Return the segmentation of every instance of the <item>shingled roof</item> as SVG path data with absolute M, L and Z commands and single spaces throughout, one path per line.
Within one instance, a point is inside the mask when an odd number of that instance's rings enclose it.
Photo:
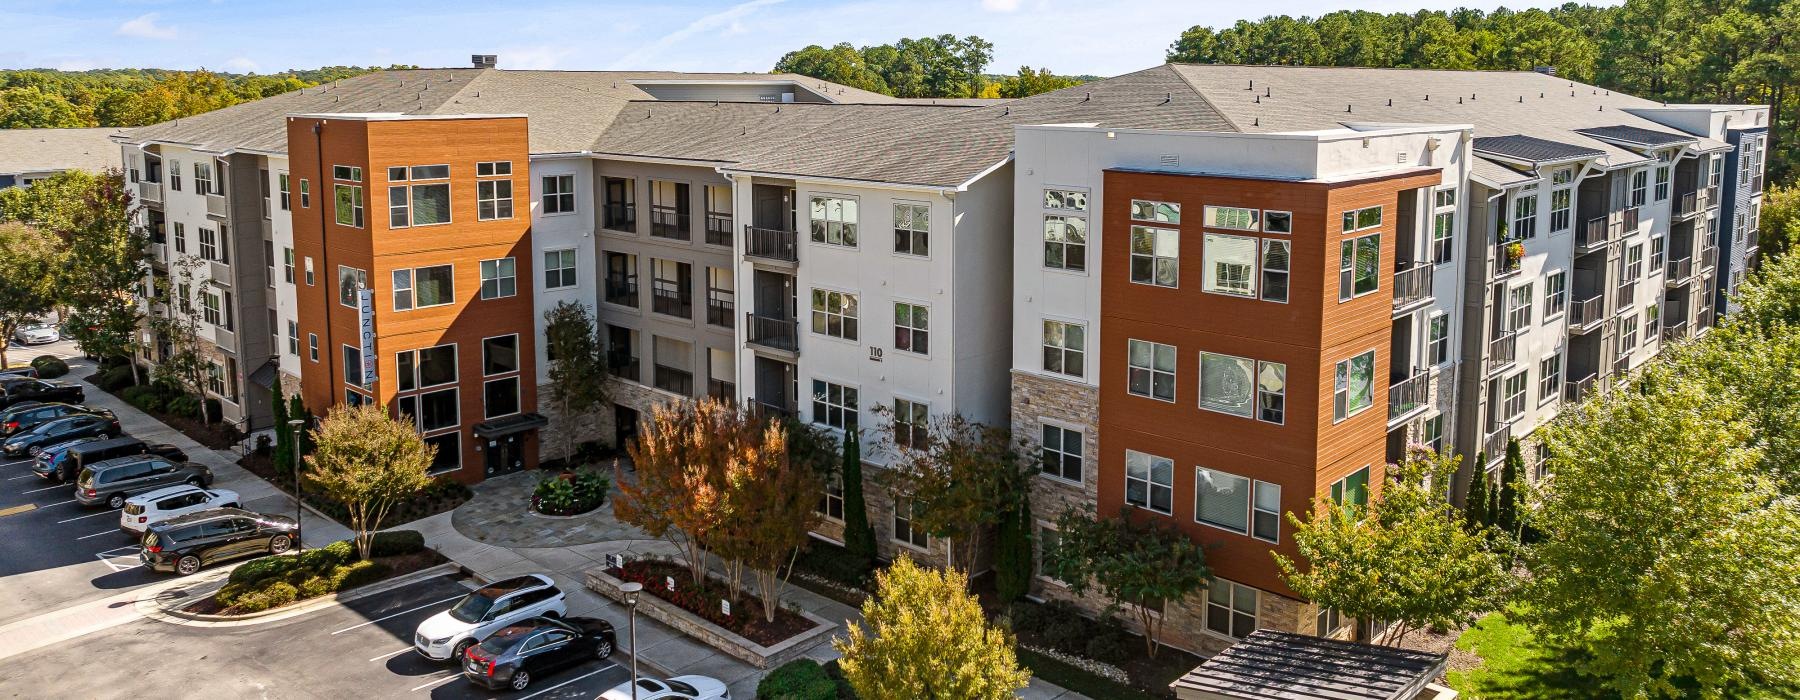
M 121 164 L 121 152 L 109 137 L 125 131 L 117 128 L 77 128 L 73 129 L 0 129 L 0 174 L 15 174 L 77 170 L 96 172 L 106 168 L 119 168 Z
M 1515 160 L 1537 163 L 1574 160 L 1600 157 L 1607 154 L 1597 148 L 1574 145 L 1529 136 L 1513 135 L 1476 137 L 1472 146 L 1474 153 L 1492 155 Z

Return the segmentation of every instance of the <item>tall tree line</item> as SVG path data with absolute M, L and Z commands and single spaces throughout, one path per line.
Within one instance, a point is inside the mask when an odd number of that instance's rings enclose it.
M 1628 0 L 1618 7 L 1600 7 L 1571 3 L 1549 10 L 1467 9 L 1386 14 L 1357 10 L 1338 11 L 1317 17 L 1271 16 L 1222 28 L 1194 26 L 1181 33 L 1166 54 L 1171 62 L 1501 70 L 1524 70 L 1554 65 L 1558 75 L 1655 100 L 1677 103 L 1754 103 L 1771 105 L 1770 173 L 1777 182 L 1791 179 L 1800 157 L 1792 137 L 1800 114 L 1800 0 Z
M 205 71 L 176 71 L 152 69 L 106 69 L 75 72 L 40 69 L 0 71 L 0 128 L 60 128 L 141 126 L 192 115 L 378 70 L 374 67 L 334 66 L 269 75 L 238 75 Z

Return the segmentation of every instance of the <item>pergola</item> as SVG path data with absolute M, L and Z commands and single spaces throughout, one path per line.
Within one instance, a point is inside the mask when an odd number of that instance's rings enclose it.
M 1170 685 L 1180 700 L 1450 700 L 1456 692 L 1431 684 L 1448 663 L 1445 655 L 1259 629 L 1225 651 L 1209 659 Z

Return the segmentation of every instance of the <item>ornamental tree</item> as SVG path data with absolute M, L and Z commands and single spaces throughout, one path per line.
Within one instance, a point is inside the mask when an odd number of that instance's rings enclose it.
M 58 219 L 56 233 L 68 242 L 68 263 L 60 276 L 60 302 L 69 307 L 69 332 L 87 353 L 100 357 L 132 355 L 140 345 L 140 327 L 144 316 L 138 302 L 148 273 L 147 254 L 150 239 L 146 231 L 132 222 L 133 196 L 117 169 L 97 175 L 83 175 L 73 181 L 75 200 Z M 138 364 L 130 363 L 135 375 Z
M 49 312 L 57 299 L 56 272 L 62 265 L 64 257 L 56 237 L 40 229 L 19 223 L 0 224 L 0 368 L 7 367 L 7 353 L 17 329 L 26 322 Z
M 833 646 L 841 655 L 840 666 L 848 683 L 862 700 L 1009 700 L 1029 682 L 1030 672 L 1017 664 L 1013 637 L 1006 629 L 989 623 L 975 597 L 967 593 L 966 576 L 957 570 L 936 571 L 919 567 L 907 556 L 902 556 L 890 568 L 876 573 L 876 593 L 862 604 L 862 623 L 849 625 L 846 638 L 834 639 Z
M 641 425 L 638 440 L 627 448 L 635 469 L 635 478 L 628 477 L 621 466 L 615 466 L 616 480 L 622 495 L 612 502 L 617 518 L 671 543 L 680 552 L 696 585 L 704 580 L 707 551 L 728 517 L 727 467 L 747 445 L 756 445 L 762 431 L 762 421 L 738 410 L 736 406 L 707 397 L 695 402 L 658 406 Z
M 725 468 L 725 517 L 713 537 L 719 553 L 734 561 L 734 569 L 748 567 L 754 576 L 766 621 L 773 623 L 787 579 L 779 574 L 784 568 L 791 573 L 793 562 L 819 518 L 815 506 L 823 485 L 820 475 L 808 466 L 788 458 L 785 429 L 778 423 L 766 425 L 757 440 L 737 446 Z
M 586 305 L 562 300 L 544 313 L 545 325 L 544 336 L 550 356 L 548 398 L 557 409 L 559 419 L 566 424 L 561 432 L 564 439 L 565 458 L 572 462 L 575 457 L 576 418 L 608 403 L 608 363 L 598 341 L 594 319 Z
M 313 451 L 306 459 L 307 469 L 304 478 L 330 498 L 345 506 L 360 556 L 368 560 L 374 534 L 392 507 L 428 484 L 428 472 L 436 451 L 435 446 L 425 444 L 411 422 L 393 419 L 385 408 L 374 404 L 354 406 L 339 404 L 311 432 Z
M 1115 518 L 1097 519 L 1090 513 L 1072 508 L 1057 516 L 1058 542 L 1042 554 L 1043 574 L 1066 583 L 1078 597 L 1096 589 L 1110 601 L 1109 610 L 1115 611 L 1130 604 L 1130 612 L 1143 630 L 1147 654 L 1154 659 L 1158 648 L 1163 617 L 1154 610 L 1161 601 L 1180 599 L 1207 586 L 1210 575 L 1201 546 L 1182 532 L 1152 521 L 1135 522 L 1127 510 Z
M 1029 462 L 1038 452 L 1014 446 L 1008 428 L 983 424 L 954 413 L 930 418 L 920 433 L 918 424 L 894 420 L 891 409 L 881 405 L 876 410 L 890 419 L 889 443 L 897 455 L 880 476 L 887 488 L 911 496 L 915 505 L 913 524 L 933 537 L 946 539 L 950 564 L 969 572 L 974 564 L 987 533 L 1023 495 L 1028 477 L 1037 468 Z

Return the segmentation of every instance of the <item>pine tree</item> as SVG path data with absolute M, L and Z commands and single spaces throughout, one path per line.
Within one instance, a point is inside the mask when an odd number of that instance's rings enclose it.
M 1518 525 L 1518 508 L 1520 497 L 1517 488 L 1517 481 L 1520 477 L 1523 465 L 1521 450 L 1518 440 L 1514 438 L 1508 442 L 1501 474 L 1501 480 L 1496 496 L 1497 504 L 1492 516 L 1496 527 L 1507 533 L 1515 533 Z
M 272 390 L 273 415 L 275 438 L 273 457 L 273 465 L 278 474 L 291 469 L 293 462 L 293 436 L 289 428 L 288 403 L 278 387 Z
M 1019 502 L 1005 513 L 999 522 L 995 558 L 996 590 L 999 598 L 1005 603 L 1021 598 L 1028 592 L 1033 566 L 1032 520 L 1029 502 L 1022 494 Z
M 1485 526 L 1490 523 L 1487 469 L 1486 468 L 1487 458 L 1484 450 L 1478 454 L 1471 476 L 1471 480 L 1465 504 L 1465 512 L 1468 523 L 1473 527 Z
M 862 563 L 865 570 L 873 566 L 877 554 L 873 529 L 869 521 L 863 489 L 863 476 L 858 435 L 856 430 L 849 430 L 843 445 L 843 461 L 841 469 L 845 525 L 844 540 L 846 549 Z

